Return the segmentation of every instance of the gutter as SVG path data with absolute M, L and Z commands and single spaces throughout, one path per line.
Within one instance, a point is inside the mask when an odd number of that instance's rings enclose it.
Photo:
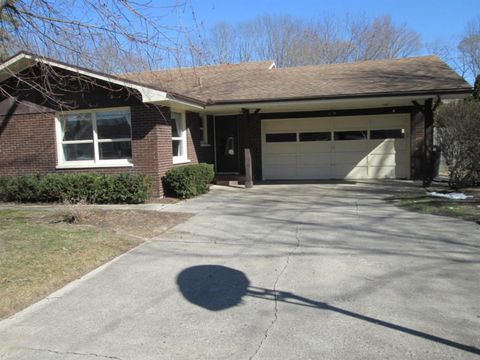
M 443 95 L 470 95 L 474 90 L 470 87 L 468 88 L 456 88 L 440 90 L 430 90 L 410 92 L 382 92 L 374 93 L 352 94 L 338 95 L 316 96 L 293 97 L 287 98 L 259 99 L 228 100 L 224 100 L 207 102 L 207 106 L 220 105 L 235 105 L 254 104 L 271 103 L 284 102 L 307 101 L 338 100 L 387 97 L 413 97 L 417 96 L 428 97 L 435 97 Z

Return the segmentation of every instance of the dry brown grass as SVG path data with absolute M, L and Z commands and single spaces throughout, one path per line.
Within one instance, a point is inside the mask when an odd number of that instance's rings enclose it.
M 0 210 L 0 318 L 6 317 L 41 299 L 61 287 L 84 274 L 141 243 L 144 239 L 155 236 L 188 218 L 189 214 L 177 214 L 142 211 L 90 210 L 81 206 L 67 206 L 61 212 L 29 209 L 17 210 Z

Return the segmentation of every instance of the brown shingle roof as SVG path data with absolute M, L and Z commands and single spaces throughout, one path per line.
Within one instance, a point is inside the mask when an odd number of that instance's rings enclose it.
M 221 86 L 222 82 L 234 77 L 243 77 L 257 71 L 267 71 L 275 64 L 271 61 L 259 61 L 257 62 L 249 62 L 234 64 L 225 64 L 166 69 L 136 73 L 121 74 L 121 77 L 132 81 L 140 82 L 146 85 L 155 86 L 169 92 L 185 95 L 205 101 L 206 99 L 201 94 L 206 87 L 212 87 L 212 83 L 216 86 Z
M 472 87 L 445 63 L 436 56 L 426 56 L 393 60 L 367 61 L 351 63 L 308 66 L 284 68 L 270 68 L 273 62 L 260 62 L 211 66 L 192 68 L 182 68 L 143 73 L 127 74 L 122 77 L 164 89 L 169 92 L 180 94 L 209 103 L 222 103 L 279 100 L 315 98 L 333 98 L 355 96 L 365 96 L 469 91 Z

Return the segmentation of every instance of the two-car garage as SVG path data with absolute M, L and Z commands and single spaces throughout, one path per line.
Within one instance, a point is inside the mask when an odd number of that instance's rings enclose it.
M 297 180 L 330 179 L 365 179 L 408 178 L 410 166 L 410 117 L 406 114 L 382 115 L 285 119 L 262 120 L 262 171 L 264 180 L 290 179 Z

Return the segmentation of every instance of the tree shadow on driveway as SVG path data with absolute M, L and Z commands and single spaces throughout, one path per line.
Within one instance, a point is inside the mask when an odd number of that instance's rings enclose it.
M 200 265 L 187 268 L 180 272 L 177 278 L 177 284 L 182 294 L 188 302 L 211 311 L 221 311 L 239 305 L 245 296 L 289 304 L 314 308 L 319 310 L 330 311 L 390 329 L 438 343 L 474 354 L 480 355 L 480 349 L 475 347 L 457 342 L 393 323 L 371 317 L 328 304 L 328 303 L 310 299 L 290 292 L 273 289 L 269 289 L 252 286 L 247 276 L 239 270 L 219 265 Z

